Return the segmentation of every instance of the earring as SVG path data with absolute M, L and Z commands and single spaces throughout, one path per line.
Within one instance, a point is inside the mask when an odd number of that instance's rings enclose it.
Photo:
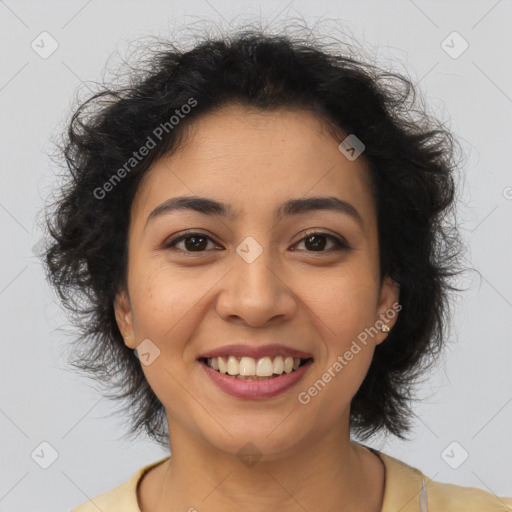
M 385 333 L 391 332 L 390 331 L 390 329 L 388 325 L 387 324 L 383 324 L 381 328 L 381 331 Z

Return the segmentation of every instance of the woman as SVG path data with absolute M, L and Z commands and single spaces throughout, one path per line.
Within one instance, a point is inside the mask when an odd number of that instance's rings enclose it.
M 46 255 L 48 275 L 67 306 L 83 318 L 74 365 L 92 374 L 129 405 L 132 433 L 145 431 L 173 455 L 141 469 L 123 485 L 79 506 L 75 511 L 127 512 L 259 510 L 414 511 L 512 511 L 512 499 L 497 497 L 487 491 L 434 482 L 416 468 L 350 439 L 353 432 L 363 440 L 382 430 L 403 438 L 410 428 L 412 384 L 433 363 L 443 347 L 451 277 L 458 272 L 459 237 L 447 220 L 454 207 L 454 145 L 453 136 L 418 108 L 412 118 L 414 89 L 408 80 L 302 40 L 248 31 L 224 39 L 206 40 L 187 52 L 171 46 L 151 57 L 147 71 L 133 74 L 129 86 L 102 91 L 83 104 L 72 118 L 64 151 L 71 177 L 48 220 L 53 242 Z

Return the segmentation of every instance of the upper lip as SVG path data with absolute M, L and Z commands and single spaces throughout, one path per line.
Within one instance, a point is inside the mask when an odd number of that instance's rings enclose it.
M 311 354 L 293 348 L 278 344 L 269 344 L 261 346 L 253 346 L 241 344 L 232 344 L 220 347 L 204 353 L 197 357 L 199 359 L 203 358 L 224 357 L 230 356 L 241 357 L 251 357 L 256 359 L 267 356 L 272 357 L 281 355 L 281 356 L 305 359 L 312 358 Z

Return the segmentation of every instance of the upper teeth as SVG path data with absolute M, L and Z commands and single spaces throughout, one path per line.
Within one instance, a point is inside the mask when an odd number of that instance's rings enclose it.
M 222 373 L 231 375 L 254 376 L 259 376 L 263 377 L 275 374 L 289 373 L 298 368 L 300 364 L 301 359 L 297 358 L 277 356 L 273 360 L 269 356 L 257 359 L 245 356 L 240 358 L 233 356 L 228 356 L 227 361 L 222 357 L 207 358 L 207 365 Z

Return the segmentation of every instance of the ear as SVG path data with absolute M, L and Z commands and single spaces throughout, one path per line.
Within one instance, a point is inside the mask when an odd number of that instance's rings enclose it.
M 382 343 L 387 337 L 389 333 L 381 332 L 381 326 L 384 324 L 388 325 L 389 329 L 391 330 L 397 321 L 399 312 L 403 308 L 399 303 L 400 285 L 388 276 L 386 276 L 383 280 L 379 296 L 378 307 L 378 317 L 375 326 L 378 328 L 379 332 L 375 339 L 375 343 L 378 344 Z
M 133 327 L 133 318 L 131 306 L 128 294 L 126 290 L 121 290 L 116 296 L 114 302 L 114 308 L 117 325 L 124 339 L 125 345 L 132 349 L 136 348 L 134 328 Z

